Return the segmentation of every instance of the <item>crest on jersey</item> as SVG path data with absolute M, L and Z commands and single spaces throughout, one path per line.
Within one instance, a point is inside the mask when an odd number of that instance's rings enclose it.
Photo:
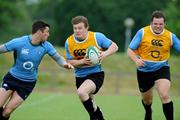
M 21 54 L 28 55 L 29 53 L 29 49 L 22 48 L 21 53 Z

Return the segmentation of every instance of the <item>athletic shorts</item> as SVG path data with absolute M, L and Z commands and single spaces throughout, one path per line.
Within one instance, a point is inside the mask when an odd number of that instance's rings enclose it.
M 94 93 L 92 94 L 96 94 L 98 92 L 102 85 L 104 81 L 104 72 L 102 71 L 103 72 L 99 72 L 91 74 L 85 77 L 76 77 L 76 84 L 77 90 L 79 88 L 84 81 L 88 79 L 92 80 L 95 84 L 96 85 L 96 89 Z
M 36 82 L 26 82 L 18 79 L 14 77 L 9 73 L 8 73 L 4 76 L 3 81 L 1 87 L 5 89 L 5 90 L 9 90 L 16 91 L 20 97 L 24 100 L 29 96 L 35 86 Z
M 154 85 L 156 80 L 161 79 L 166 79 L 170 81 L 170 68 L 167 66 L 165 66 L 155 71 L 151 72 L 144 72 L 137 70 L 137 78 L 140 92 L 145 92 L 152 88 Z

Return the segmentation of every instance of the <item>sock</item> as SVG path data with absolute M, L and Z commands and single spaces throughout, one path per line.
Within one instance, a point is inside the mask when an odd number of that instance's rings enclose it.
M 145 110 L 145 120 L 152 120 L 152 112 L 151 105 L 153 104 L 148 105 L 144 104 L 143 100 L 142 99 L 142 103 Z
M 97 105 L 97 110 L 95 112 L 96 117 L 97 115 L 98 120 L 105 120 L 101 111 L 99 107 Z
M 94 109 L 92 100 L 89 98 L 88 100 L 83 102 L 83 104 L 85 108 L 89 114 L 91 118 L 93 117 Z
M 0 120 L 1 120 L 2 116 L 3 108 L 2 106 L 0 109 Z
M 163 111 L 166 118 L 166 120 L 174 120 L 173 115 L 173 111 L 174 111 L 173 107 L 173 103 L 171 100 L 171 102 L 163 104 Z
M 9 120 L 9 117 L 2 117 L 2 120 Z

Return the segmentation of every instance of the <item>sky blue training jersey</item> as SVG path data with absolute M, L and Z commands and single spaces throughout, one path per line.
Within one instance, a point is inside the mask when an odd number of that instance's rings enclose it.
M 97 65 L 89 67 L 75 68 L 75 76 L 78 77 L 84 77 L 92 73 L 94 73 L 102 71 L 101 65 Z M 95 36 L 97 43 L 99 47 L 105 50 L 109 48 L 109 47 L 112 43 L 113 42 L 109 39 L 103 34 L 99 32 L 95 32 Z M 70 54 L 68 48 L 68 42 L 66 41 L 65 45 L 66 53 L 66 57 L 68 60 L 72 60 L 73 58 Z M 76 39 L 78 42 L 77 38 Z
M 150 72 L 155 71 L 159 69 L 164 66 L 169 66 L 168 64 L 168 60 L 163 61 L 158 62 L 150 61 L 145 61 L 145 66 L 143 67 L 136 68 L 139 70 L 145 72 Z M 139 30 L 134 37 L 131 42 L 129 46 L 130 49 L 135 50 L 138 48 L 141 42 L 142 38 L 144 34 L 144 30 L 143 28 Z M 180 46 L 179 48 L 180 44 L 180 41 L 176 36 L 175 34 L 171 33 L 172 46 L 173 48 L 174 49 L 178 52 L 180 52 Z
M 50 42 L 46 41 L 42 43 L 39 45 L 33 45 L 31 44 L 32 36 L 30 35 L 26 35 L 28 36 L 24 36 L 17 38 L 13 39 L 5 44 L 6 47 L 8 51 L 13 51 L 14 53 L 14 64 L 10 69 L 9 71 L 14 77 L 23 81 L 32 82 L 36 80 L 38 71 L 38 67 L 43 57 L 46 53 L 51 56 L 55 54 L 56 52 L 55 48 L 54 48 Z

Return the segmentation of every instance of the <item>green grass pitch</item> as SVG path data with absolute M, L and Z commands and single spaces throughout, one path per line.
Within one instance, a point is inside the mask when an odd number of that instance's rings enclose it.
M 44 92 L 45 93 L 35 92 L 30 95 L 30 96 L 12 115 L 10 120 L 89 120 L 89 119 L 88 115 L 83 107 L 80 103 L 79 99 L 78 98 L 75 94 L 63 94 L 58 92 L 54 93 Z M 143 120 L 143 117 L 144 113 L 143 108 L 141 104 L 141 100 L 140 96 L 130 96 L 108 95 L 97 95 L 96 98 L 96 102 L 101 108 L 103 112 L 106 119 L 107 120 Z M 160 101 L 158 97 L 154 97 L 153 107 L 153 120 L 165 120 L 162 110 L 162 106 Z M 180 120 L 180 97 L 177 97 L 173 96 L 174 105 L 175 111 L 174 109 L 175 115 L 175 120 Z

